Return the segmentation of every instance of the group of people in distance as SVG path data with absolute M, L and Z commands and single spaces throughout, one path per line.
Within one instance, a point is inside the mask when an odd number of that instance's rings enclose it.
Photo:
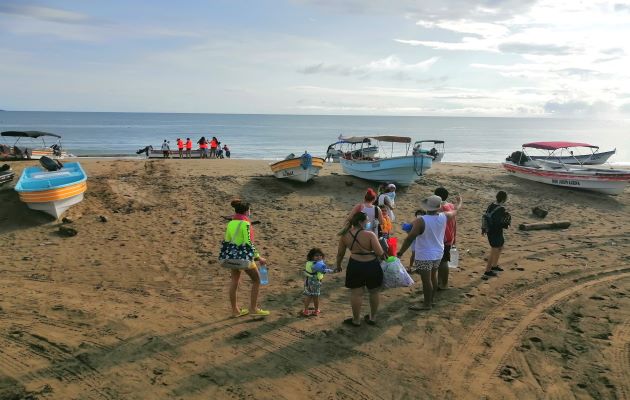
M 351 210 L 339 235 L 338 247 L 334 270 L 325 265 L 325 254 L 320 248 L 314 248 L 309 251 L 304 269 L 304 316 L 315 316 L 320 314 L 321 283 L 326 273 L 341 272 L 343 258 L 349 249 L 350 255 L 346 269 L 345 286 L 351 290 L 350 301 L 353 316 L 342 323 L 358 328 L 364 321 L 367 325 L 375 325 L 383 279 L 382 261 L 393 253 L 400 259 L 408 249 L 412 249 L 410 272 L 420 273 L 424 297 L 422 304 L 411 304 L 408 309 L 416 311 L 429 310 L 435 307 L 436 292 L 448 288 L 449 263 L 452 248 L 456 242 L 456 217 L 464 204 L 461 196 L 455 196 L 453 204 L 447 201 L 449 194 L 447 189 L 440 187 L 420 202 L 420 207 L 411 223 L 402 224 L 407 234 L 400 248 L 396 251 L 396 241 L 392 241 L 395 201 L 395 184 L 382 185 L 378 194 L 372 189 L 368 189 L 363 200 Z M 236 214 L 228 224 L 219 258 L 222 262 L 229 259 L 240 258 L 247 260 L 242 267 L 231 268 L 232 279 L 229 294 L 232 312 L 235 317 L 251 314 L 264 316 L 269 315 L 269 311 L 261 309 L 257 303 L 260 281 L 256 262 L 264 265 L 266 261 L 253 246 L 253 231 L 249 217 L 251 213 L 251 205 L 238 199 L 231 202 Z M 504 243 L 503 230 L 510 226 L 511 218 L 505 207 L 508 193 L 499 191 L 494 202 L 488 206 L 482 218 L 482 235 L 487 235 L 491 250 L 482 280 L 498 276 L 497 272 L 503 271 L 498 262 Z M 242 270 L 252 279 L 250 309 L 238 307 L 237 292 Z M 361 318 L 363 295 L 368 291 L 370 311 Z
M 221 143 L 214 135 L 209 142 L 203 135 L 197 142 L 200 153 L 200 158 L 230 158 L 231 155 L 230 150 L 225 144 L 221 148 Z M 180 138 L 176 138 L 176 144 L 178 151 L 179 158 L 192 158 L 192 153 L 193 143 L 190 138 L 186 138 L 185 142 Z M 171 156 L 170 142 L 166 139 L 165 139 L 162 144 L 161 148 L 164 158 L 170 158 Z

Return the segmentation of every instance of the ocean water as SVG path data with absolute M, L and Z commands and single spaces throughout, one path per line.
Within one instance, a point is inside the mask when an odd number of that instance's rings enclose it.
M 64 148 L 76 156 L 123 155 L 135 156 L 135 151 L 147 145 L 158 149 L 164 139 L 169 140 L 173 149 L 177 138 L 190 137 L 195 143 L 201 136 L 216 137 L 230 148 L 233 158 L 264 159 L 280 159 L 291 153 L 300 154 L 306 150 L 315 155 L 325 155 L 327 146 L 336 141 L 339 135 L 385 135 L 408 136 L 413 140 L 440 139 L 446 142 L 445 162 L 500 162 L 526 142 L 559 140 L 592 143 L 604 151 L 616 148 L 618 153 L 609 161 L 617 165 L 630 165 L 630 121 L 583 120 L 548 118 L 488 118 L 452 117 L 347 116 L 257 115 L 227 114 L 110 113 L 74 112 L 26 112 L 4 111 L 0 113 L 0 130 L 41 130 L 61 135 Z M 0 138 L 1 142 L 12 144 L 10 138 Z

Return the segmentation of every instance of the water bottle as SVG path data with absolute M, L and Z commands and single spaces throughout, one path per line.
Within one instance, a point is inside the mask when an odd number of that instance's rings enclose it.
M 450 250 L 450 260 L 448 264 L 449 269 L 450 268 L 458 268 L 459 256 L 458 248 L 453 246 Z
M 268 270 L 266 264 L 260 264 L 258 268 L 260 279 L 261 286 L 262 285 L 267 285 L 268 283 Z

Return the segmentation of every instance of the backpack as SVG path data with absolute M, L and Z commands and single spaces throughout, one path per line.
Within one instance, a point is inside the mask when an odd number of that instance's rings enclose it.
M 493 215 L 498 209 L 503 208 L 502 206 L 498 206 L 493 209 L 493 210 L 489 212 L 486 210 L 482 216 L 481 221 L 481 228 L 483 233 L 485 233 L 492 229 L 495 225 L 495 223 L 493 220 Z M 506 215 L 507 216 L 511 219 L 511 218 L 507 212 Z

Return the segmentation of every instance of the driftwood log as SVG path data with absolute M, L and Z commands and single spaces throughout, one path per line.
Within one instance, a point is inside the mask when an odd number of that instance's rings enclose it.
M 519 230 L 528 231 L 532 230 L 555 229 L 563 229 L 567 228 L 571 225 L 571 221 L 552 221 L 550 222 L 524 223 L 519 225 Z

